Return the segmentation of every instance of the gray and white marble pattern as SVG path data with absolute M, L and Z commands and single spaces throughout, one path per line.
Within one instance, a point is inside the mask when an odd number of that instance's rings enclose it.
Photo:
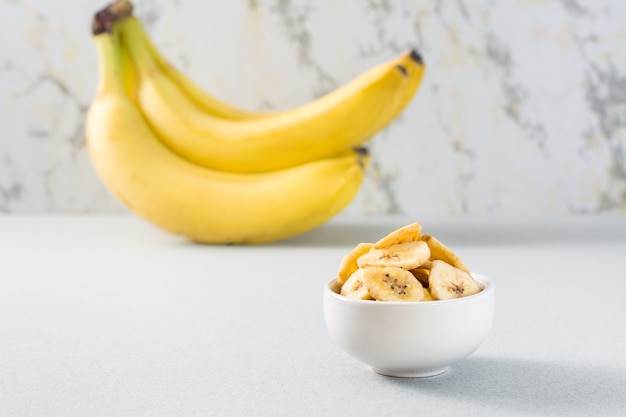
M 308 102 L 338 87 L 366 69 L 414 46 L 423 56 L 428 69 L 419 92 L 400 118 L 370 142 L 373 159 L 360 194 L 342 215 L 420 215 L 435 213 L 453 216 L 476 215 L 550 215 L 626 213 L 626 2 L 607 0 L 525 0 L 353 1 L 273 0 L 223 1 L 135 0 L 136 11 L 162 52 L 199 84 L 222 99 L 249 109 L 282 109 Z M 24 212 L 81 213 L 126 211 L 101 184 L 92 167 L 85 149 L 84 118 L 97 86 L 97 62 L 89 31 L 91 15 L 107 2 L 89 1 L 0 0 L 0 14 L 3 18 L 0 40 L 0 212 Z

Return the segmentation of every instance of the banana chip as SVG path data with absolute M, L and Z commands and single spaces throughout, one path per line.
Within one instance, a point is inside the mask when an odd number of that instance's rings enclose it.
M 385 248 L 396 244 L 415 241 L 419 240 L 422 228 L 421 223 L 416 222 L 400 228 L 399 228 L 375 243 L 373 248 L 378 249 Z
M 423 291 L 424 295 L 422 301 L 432 301 L 433 299 L 432 295 L 431 294 L 427 288 L 423 288 Z
M 428 287 L 429 284 L 428 281 L 432 264 L 429 260 L 422 265 L 417 268 L 413 269 L 409 271 L 417 278 L 424 287 Z
M 340 286 L 344 284 L 348 279 L 358 268 L 357 259 L 366 253 L 369 252 L 373 245 L 372 243 L 360 243 L 342 259 L 339 270 L 338 269 L 337 281 Z
M 382 301 L 421 301 L 424 297 L 423 287 L 419 282 L 411 273 L 404 269 L 396 267 L 385 267 L 381 268 L 375 267 L 367 267 L 362 269 L 363 273 L 362 278 L 367 288 L 369 293 L 375 300 Z
M 428 245 L 422 241 L 412 241 L 410 242 L 399 243 L 380 249 L 372 249 L 367 253 L 357 259 L 357 264 L 359 268 L 370 267 L 398 267 L 408 270 L 416 268 L 429 260 L 430 256 L 430 251 Z
M 421 233 L 422 229 L 420 223 L 415 222 L 394 231 L 375 243 L 360 243 L 342 259 L 337 278 L 341 295 L 352 298 L 381 301 L 424 301 L 453 299 L 472 295 L 481 291 L 479 284 L 471 275 L 468 268 L 453 251 L 433 236 Z
M 429 277 L 429 290 L 433 298 L 441 300 L 459 298 L 475 294 L 481 290 L 477 282 L 468 273 L 445 262 L 440 260 L 434 260 Z
M 469 270 L 456 254 L 445 245 L 433 236 L 426 234 L 420 237 L 420 239 L 426 242 L 430 250 L 431 254 L 431 260 L 441 260 L 469 274 Z
M 367 300 L 372 298 L 363 280 L 364 270 L 362 269 L 358 269 L 349 277 L 341 287 L 341 294 L 349 298 L 353 298 Z

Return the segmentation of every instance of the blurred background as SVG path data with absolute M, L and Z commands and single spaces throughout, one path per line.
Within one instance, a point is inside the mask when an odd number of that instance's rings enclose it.
M 239 0 L 229 1 L 135 0 L 135 14 L 143 21 L 155 42 L 172 62 L 213 95 L 238 106 L 253 109 L 283 109 L 306 103 L 344 84 L 367 69 L 416 46 L 428 66 L 419 92 L 400 118 L 370 142 L 373 161 L 360 194 L 340 216 L 428 215 L 464 216 L 477 215 L 527 216 L 614 213 L 626 214 L 626 2 L 611 0 L 492 0 L 388 1 L 332 0 Z M 0 211 L 7 213 L 118 213 L 127 212 L 102 185 L 91 166 L 85 147 L 84 118 L 97 86 L 97 61 L 90 34 L 91 18 L 107 1 L 39 0 L 0 0 L 0 15 L 4 21 L 0 38 Z

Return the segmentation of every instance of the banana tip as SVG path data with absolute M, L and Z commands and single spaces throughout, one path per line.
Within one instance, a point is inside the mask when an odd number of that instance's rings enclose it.
M 370 156 L 369 150 L 367 148 L 363 147 L 356 147 L 354 149 L 358 157 L 359 164 L 363 169 L 367 166 Z
M 417 50 L 418 49 L 413 48 L 410 52 L 410 58 L 417 63 L 421 65 L 425 64 L 424 63 L 422 56 L 421 56 Z

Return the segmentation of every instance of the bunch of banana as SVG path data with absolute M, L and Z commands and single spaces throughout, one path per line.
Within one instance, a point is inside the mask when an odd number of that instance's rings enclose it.
M 98 54 L 100 75 L 98 91 L 87 115 L 86 132 L 89 155 L 103 182 L 131 211 L 164 229 L 203 243 L 262 243 L 289 238 L 316 228 L 337 214 L 350 203 L 360 188 L 369 157 L 363 145 L 397 116 L 413 97 L 421 81 L 424 67 L 418 53 L 412 51 L 370 70 L 344 86 L 309 104 L 279 112 L 258 113 L 236 108 L 209 95 L 167 62 L 150 40 L 139 20 L 132 16 L 132 4 L 125 0 L 118 0 L 95 14 L 92 29 Z

